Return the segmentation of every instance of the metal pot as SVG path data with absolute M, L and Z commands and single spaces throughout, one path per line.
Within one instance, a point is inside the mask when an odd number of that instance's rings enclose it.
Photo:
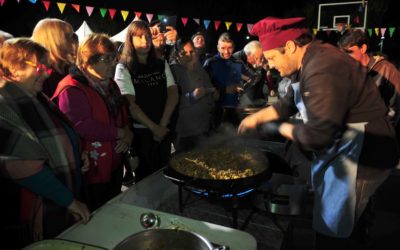
M 211 243 L 207 239 L 200 235 L 192 232 L 182 230 L 172 229 L 168 229 L 154 228 L 137 233 L 130 236 L 125 239 L 116 246 L 113 250 L 144 250 L 142 249 L 151 250 L 182 250 L 212 250 L 214 249 Z

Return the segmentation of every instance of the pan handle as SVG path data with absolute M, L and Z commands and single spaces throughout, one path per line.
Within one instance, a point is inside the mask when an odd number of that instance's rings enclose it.
M 168 166 L 166 167 L 165 167 L 163 172 L 165 177 L 171 180 L 179 183 L 186 184 L 186 182 L 184 180 L 180 179 L 177 178 L 170 175 L 169 172 Z

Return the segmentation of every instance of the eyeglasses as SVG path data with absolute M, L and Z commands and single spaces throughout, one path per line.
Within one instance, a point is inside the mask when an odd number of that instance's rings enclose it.
M 88 63 L 90 64 L 94 64 L 100 62 L 108 63 L 115 62 L 116 59 L 116 55 L 112 53 L 110 54 L 99 54 L 93 55 L 93 56 L 89 58 Z
M 39 63 L 35 63 L 31 61 L 25 60 L 24 62 L 28 65 L 32 66 L 32 67 L 36 68 L 37 75 L 38 74 L 42 74 L 40 73 L 45 72 L 49 75 L 51 75 L 53 71 L 53 70 L 54 69 L 50 68 L 44 64 Z

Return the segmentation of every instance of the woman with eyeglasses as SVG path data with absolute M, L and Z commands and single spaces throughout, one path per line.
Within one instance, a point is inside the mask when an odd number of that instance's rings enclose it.
M 6 41 L 0 51 L 0 196 L 3 202 L 0 208 L 0 234 L 3 238 L 2 243 L 9 249 L 18 249 L 34 241 L 54 237 L 71 225 L 74 221 L 67 215 L 67 211 L 85 223 L 89 220 L 89 211 L 85 205 L 76 199 L 80 190 L 81 171 L 87 170 L 87 155 L 81 155 L 79 149 L 79 138 L 66 118 L 50 100 L 41 92 L 44 80 L 50 75 L 52 70 L 49 66 L 48 51 L 40 45 L 27 38 L 15 38 Z
M 76 59 L 76 51 L 79 43 L 77 35 L 75 34 L 72 25 L 62 20 L 55 18 L 46 18 L 39 21 L 34 28 L 31 39 L 40 44 L 47 49 L 48 49 L 50 58 L 50 64 L 53 71 L 46 80 L 43 87 L 43 91 L 48 97 L 52 97 L 59 81 L 61 81 L 68 73 L 70 66 L 74 64 Z
M 89 170 L 85 175 L 85 180 L 87 185 L 86 194 L 86 201 L 91 211 L 96 209 L 121 192 L 123 172 L 122 156 L 129 148 L 132 142 L 133 135 L 128 125 L 128 117 L 124 99 L 121 95 L 118 87 L 112 78 L 116 61 L 116 47 L 106 34 L 91 34 L 81 43 L 78 49 L 76 66 L 71 67 L 70 72 L 59 84 L 52 99 L 57 102 L 60 109 L 71 121 L 84 143 L 83 148 L 89 152 L 89 159 L 90 163 Z
M 178 92 L 169 66 L 167 62 L 158 58 L 155 53 L 150 29 L 147 23 L 138 20 L 132 22 L 129 26 L 120 61 L 116 68 L 115 79 L 123 94 L 128 99 L 130 115 L 133 119 L 133 127 L 135 134 L 135 143 L 132 145 L 139 158 L 139 164 L 135 174 L 136 180 L 140 180 L 162 168 L 167 164 L 171 151 L 171 118 L 178 100 Z

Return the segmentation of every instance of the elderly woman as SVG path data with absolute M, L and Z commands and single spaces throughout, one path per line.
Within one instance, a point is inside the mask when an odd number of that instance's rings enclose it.
M 122 93 L 128 99 L 130 114 L 134 120 L 133 125 L 135 133 L 135 142 L 133 146 L 139 158 L 139 165 L 136 173 L 136 179 L 139 180 L 162 168 L 167 163 L 171 151 L 170 122 L 173 112 L 178 101 L 178 92 L 169 66 L 166 61 L 159 59 L 156 55 L 152 40 L 151 32 L 148 24 L 142 21 L 133 21 L 129 26 L 126 39 L 120 61 L 116 68 L 115 79 L 120 88 Z
M 133 135 L 128 126 L 127 111 L 124 100 L 121 95 L 118 87 L 112 78 L 116 61 L 116 47 L 106 34 L 91 34 L 79 45 L 77 56 L 77 66 L 70 69 L 70 73 L 59 83 L 53 98 L 58 104 L 60 109 L 71 121 L 84 143 L 84 149 L 88 151 L 90 163 L 89 170 L 84 176 L 87 183 L 87 202 L 90 209 L 94 210 L 121 192 L 123 171 L 122 155 L 131 145 Z
M 53 70 L 48 79 L 44 82 L 43 91 L 48 97 L 52 97 L 57 85 L 68 73 L 69 67 L 74 64 L 76 57 L 76 51 L 78 43 L 78 38 L 74 31 L 72 26 L 68 23 L 59 19 L 53 18 L 45 18 L 38 22 L 35 27 L 32 34 L 32 40 L 39 43 L 49 51 L 50 57 L 50 65 Z
M 0 194 L 3 200 L 0 210 L 1 223 L 0 232 L 6 241 L 1 242 L 11 248 L 18 249 L 34 241 L 55 236 L 67 228 L 72 223 L 66 216 L 66 209 L 76 217 L 82 219 L 85 223 L 89 218 L 89 212 L 85 205 L 75 198 L 79 190 L 80 172 L 81 163 L 79 149 L 79 138 L 57 107 L 52 103 L 41 92 L 44 80 L 50 75 L 51 69 L 48 65 L 48 52 L 44 47 L 26 38 L 8 39 L 0 50 L 0 75 L 1 79 L 0 96 Z

